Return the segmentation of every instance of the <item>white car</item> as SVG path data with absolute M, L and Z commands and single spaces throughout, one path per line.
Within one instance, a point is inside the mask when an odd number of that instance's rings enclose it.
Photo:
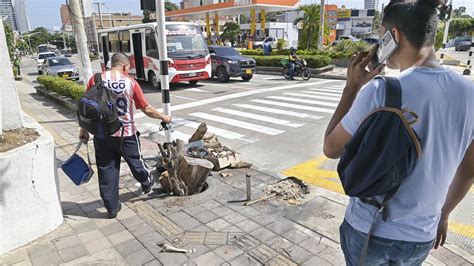
M 42 73 L 42 67 L 44 62 L 46 58 L 52 57 L 56 57 L 57 55 L 53 52 L 46 52 L 42 53 L 39 53 L 37 59 L 36 58 L 38 74 L 41 75 Z
M 263 45 L 267 40 L 272 48 L 272 49 L 276 49 L 277 47 L 277 39 L 274 37 L 272 37 L 270 36 L 261 41 L 257 41 L 253 44 L 254 48 L 259 49 L 263 49 Z

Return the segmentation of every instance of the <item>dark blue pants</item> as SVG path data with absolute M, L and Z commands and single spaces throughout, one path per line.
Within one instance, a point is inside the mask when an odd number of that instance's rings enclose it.
M 103 200 L 105 208 L 109 211 L 114 211 L 118 209 L 119 203 L 119 178 L 121 157 L 123 157 L 126 161 L 135 179 L 140 182 L 144 186 L 148 186 L 151 181 L 150 172 L 146 167 L 142 158 L 140 148 L 139 134 L 137 133 L 136 135 L 125 137 L 124 136 L 122 142 L 120 137 L 107 137 L 103 139 L 94 138 L 94 143 L 97 167 L 98 169 L 100 195 Z
M 367 252 L 365 258 L 365 265 L 395 265 L 399 266 L 406 265 L 422 265 L 423 262 L 427 257 L 434 243 L 434 240 L 426 242 L 410 242 L 387 239 L 375 236 L 371 236 Z M 346 265 L 351 266 L 355 266 L 359 265 L 359 261 L 365 240 L 367 235 L 353 228 L 345 219 L 340 228 L 340 239 L 341 247 L 345 257 Z
M 295 74 L 295 68 L 296 66 L 294 62 L 290 62 L 289 67 L 289 73 L 290 79 L 293 79 Z

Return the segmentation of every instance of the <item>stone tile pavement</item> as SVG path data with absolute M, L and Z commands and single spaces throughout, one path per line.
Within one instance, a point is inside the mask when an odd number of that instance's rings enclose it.
M 344 259 L 338 243 L 337 228 L 342 219 L 340 212 L 348 200 L 319 188 L 314 188 L 303 204 L 298 206 L 276 201 L 266 201 L 250 206 L 227 202 L 245 198 L 245 190 L 241 185 L 247 174 L 251 174 L 254 197 L 261 195 L 265 184 L 277 180 L 272 176 L 252 169 L 232 170 L 232 176 L 223 178 L 215 174 L 208 179 L 209 188 L 200 194 L 189 197 L 165 197 L 157 187 L 151 195 L 140 195 L 140 190 L 125 168 L 122 172 L 121 199 L 124 204 L 116 219 L 106 219 L 106 211 L 100 199 L 96 176 L 87 184 L 77 187 L 58 169 L 64 223 L 58 228 L 43 237 L 0 257 L 0 265 L 71 265 L 84 264 L 127 265 L 344 265 Z M 29 84 L 17 82 L 24 111 L 40 122 L 55 138 L 58 165 L 72 153 L 76 144 L 78 131 L 73 113 L 51 103 L 46 99 L 37 95 Z M 444 248 L 431 253 L 425 265 L 472 265 L 468 261 L 450 250 Z M 161 252 L 160 244 L 166 244 L 189 250 L 186 254 Z M 155 144 L 142 139 L 142 147 L 147 155 L 156 153 Z

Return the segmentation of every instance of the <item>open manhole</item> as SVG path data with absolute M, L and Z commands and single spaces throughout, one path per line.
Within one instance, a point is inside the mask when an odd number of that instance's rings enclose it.
M 202 193 L 208 189 L 209 188 L 209 184 L 206 182 L 205 182 L 202 188 L 201 189 L 201 190 L 198 194 Z

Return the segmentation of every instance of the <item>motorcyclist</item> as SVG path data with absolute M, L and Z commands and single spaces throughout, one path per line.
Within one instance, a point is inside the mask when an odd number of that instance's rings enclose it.
M 290 80 L 295 80 L 294 77 L 295 69 L 296 65 L 299 61 L 300 60 L 296 53 L 296 49 L 293 47 L 291 47 L 289 57 L 289 70 Z

